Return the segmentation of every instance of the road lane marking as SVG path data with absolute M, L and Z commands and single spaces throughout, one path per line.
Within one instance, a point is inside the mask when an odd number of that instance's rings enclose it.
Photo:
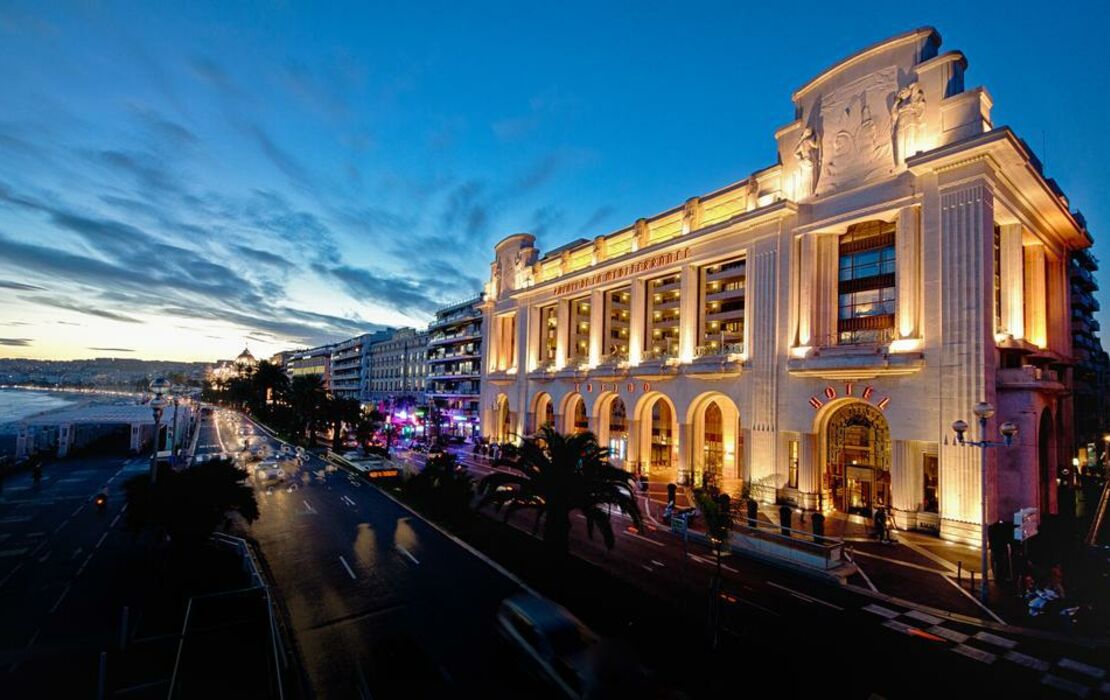
M 1057 663 L 1059 667 L 1078 672 L 1096 679 L 1101 680 L 1105 675 L 1104 669 L 1093 666 L 1065 657 Z
M 36 629 L 29 639 L 26 645 L 28 649 L 32 647 L 37 639 L 41 631 L 41 628 L 36 628 Z
M 969 639 L 969 635 L 962 633 L 958 631 L 946 628 L 940 625 L 936 625 L 928 629 L 929 632 L 949 640 L 958 644 L 962 644 Z
M 1004 655 L 1004 658 L 1018 665 L 1043 673 L 1048 671 L 1052 665 L 1048 662 L 1023 653 L 1011 650 Z
M 108 534 L 107 532 L 104 532 L 100 537 L 97 542 L 94 548 L 95 549 L 97 549 L 102 545 Z
M 357 577 L 342 555 L 338 557 L 340 561 L 343 565 L 347 572 L 354 581 Z
M 0 550 L 0 558 L 8 557 L 13 556 L 20 556 L 24 554 L 29 550 L 25 547 L 23 548 L 19 548 L 3 550 Z
M 906 616 L 932 626 L 938 625 L 942 623 L 941 619 L 923 612 L 916 610 L 912 610 L 904 614 Z
M 964 644 L 960 644 L 952 648 L 953 651 L 964 656 L 988 665 L 993 664 L 997 658 L 995 654 L 973 647 L 968 646 Z
M 67 584 L 63 590 L 61 594 L 52 607 L 49 612 L 52 614 L 56 611 L 68 593 L 70 589 L 71 584 Z
M 645 564 L 641 564 L 642 568 L 649 572 L 653 572 L 654 570 L 653 568 Z
M 109 529 L 114 528 L 120 519 L 122 515 L 122 512 L 116 515 L 111 522 L 109 526 Z
M 658 567 L 663 568 L 665 564 L 655 559 L 651 560 L 651 564 Z
M 79 505 L 73 512 L 70 517 L 75 517 L 82 510 L 84 506 L 83 505 Z
M 316 514 L 317 512 L 309 503 L 307 500 L 303 500 L 303 503 L 308 514 Z
M 974 634 L 974 638 L 1005 649 L 1010 650 L 1017 646 L 1017 642 L 1012 640 L 983 631 Z
M 418 565 L 419 564 L 419 560 L 409 552 L 406 548 L 399 544 L 395 544 L 397 549 L 414 563 Z
M 863 610 L 883 617 L 887 619 L 892 619 L 897 617 L 901 614 L 877 604 L 870 604 L 862 608 Z
M 1070 693 L 1079 697 L 1086 697 L 1089 693 L 1090 689 L 1082 684 L 1050 674 L 1045 674 L 1042 678 L 1041 685 L 1046 685 L 1055 689 Z
M 637 533 L 625 530 L 625 534 L 629 536 L 643 541 L 654 545 L 660 547 L 666 546 L 662 543 L 641 535 Z
M 966 598 L 972 602 L 997 622 L 1000 624 L 1006 625 L 1005 621 L 992 610 L 984 605 L 977 596 L 973 595 L 961 585 L 954 581 L 949 575 L 938 574 L 946 581 L 957 590 Z
M 23 566 L 23 562 L 19 562 L 3 579 L 0 579 L 0 587 L 6 584 L 8 580 L 18 572 Z
M 354 501 L 344 494 L 344 495 L 341 496 L 341 500 L 342 500 L 349 505 L 353 507 L 357 505 Z
M 768 585 L 787 592 L 808 602 L 821 604 L 838 611 L 843 611 L 844 608 L 811 595 L 803 593 L 782 585 L 776 583 L 772 581 L 767 581 Z M 898 615 L 895 612 L 894 616 Z

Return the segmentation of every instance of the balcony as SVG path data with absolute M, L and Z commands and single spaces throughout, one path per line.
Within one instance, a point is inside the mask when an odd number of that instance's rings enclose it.
M 902 376 L 916 373 L 924 367 L 925 361 L 920 338 L 893 339 L 889 333 L 885 333 L 878 343 L 838 344 L 835 336 L 818 339 L 814 345 L 791 348 L 791 355 L 787 363 L 787 369 L 793 376 L 816 377 L 827 379 L 868 379 L 880 376 Z
M 446 335 L 431 339 L 428 346 L 437 346 L 474 340 L 482 338 L 480 330 L 466 334 L 458 334 Z
M 428 326 L 428 330 L 432 331 L 449 327 L 482 319 L 482 313 L 476 310 L 464 314 L 435 321 Z
M 471 353 L 466 353 L 444 354 L 427 357 L 427 363 L 440 363 L 461 360 L 476 360 L 480 358 L 480 354 L 476 352 Z
M 682 370 L 684 374 L 708 378 L 722 377 L 739 374 L 745 360 L 743 343 L 714 343 L 698 346 L 695 350 L 695 358 L 691 364 L 683 365 Z
M 1044 369 L 1030 365 L 1025 365 L 1021 367 L 998 369 L 996 377 L 996 385 L 999 390 L 1031 390 L 1058 393 L 1062 392 L 1066 389 L 1060 381 L 1056 372 L 1048 369 Z
M 705 297 L 706 302 L 721 302 L 730 300 L 743 298 L 746 290 L 742 287 L 734 289 L 723 289 L 716 291 L 710 291 L 707 286 Z
M 1091 271 L 1085 267 L 1074 265 L 1070 266 L 1070 278 L 1072 282 L 1077 284 L 1087 292 L 1092 292 L 1096 290 L 1098 286 Z

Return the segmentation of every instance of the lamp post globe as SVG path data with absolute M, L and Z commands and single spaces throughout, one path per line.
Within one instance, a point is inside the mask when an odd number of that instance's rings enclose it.
M 1019 432 L 1018 426 L 1013 422 L 1007 421 L 1000 426 L 1000 432 L 1003 437 L 1005 442 L 1007 445 L 1011 444 L 1014 438 Z
M 172 385 L 170 381 L 164 377 L 158 377 L 151 382 L 149 386 L 150 391 L 157 396 L 161 396 L 169 392 Z
M 964 440 L 964 436 L 969 427 L 967 422 L 961 419 L 960 419 L 953 422 L 951 427 L 956 434 L 958 442 L 962 443 Z
M 160 423 L 163 412 L 169 401 L 160 394 L 156 394 L 149 403 L 153 413 L 154 423 L 154 432 L 150 472 L 150 478 L 152 486 L 156 482 L 157 472 L 157 462 L 160 432 Z M 152 381 L 152 388 L 154 384 Z
M 993 405 L 988 402 L 983 401 L 978 403 L 972 408 L 975 415 L 981 422 L 989 419 L 994 415 L 995 411 Z

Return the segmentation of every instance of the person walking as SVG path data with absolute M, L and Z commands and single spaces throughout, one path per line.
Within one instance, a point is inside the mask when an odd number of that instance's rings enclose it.
M 880 506 L 876 506 L 873 518 L 876 537 L 880 543 L 885 542 L 887 537 L 886 530 L 886 513 L 884 508 Z

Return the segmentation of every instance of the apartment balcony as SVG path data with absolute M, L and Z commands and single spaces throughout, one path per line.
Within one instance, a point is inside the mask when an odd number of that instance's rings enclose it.
M 745 290 L 743 286 L 735 289 L 723 289 L 716 291 L 710 291 L 707 286 L 705 298 L 706 302 L 722 302 L 737 299 L 742 299 L 745 295 Z
M 746 266 L 742 265 L 737 267 L 719 270 L 707 273 L 705 277 L 707 282 L 723 282 L 726 280 L 738 279 L 744 281 L 746 274 Z
M 706 322 L 717 322 L 722 323 L 737 320 L 742 320 L 744 317 L 744 308 L 725 311 L 707 311 L 705 315 Z
M 655 286 L 651 285 L 648 286 L 647 291 L 649 295 L 659 293 L 663 293 L 675 291 L 679 289 L 681 284 L 680 280 L 676 278 L 674 281 L 668 283 Z
M 463 342 L 480 339 L 482 337 L 480 330 L 472 333 L 464 334 L 446 335 L 430 339 L 428 345 L 431 347 Z
M 651 307 L 652 311 L 666 311 L 676 309 L 678 308 L 681 300 L 678 298 L 665 298 L 657 302 L 652 302 Z
M 999 369 L 996 375 L 996 385 L 999 390 L 1030 390 L 1057 393 L 1065 392 L 1065 388 L 1055 371 L 1030 365 L 1026 365 L 1022 367 Z
M 447 354 L 432 356 L 426 358 L 429 364 L 436 363 L 440 363 L 453 361 L 472 360 L 476 360 L 480 359 L 480 353 L 475 352 L 473 353 L 467 353 Z
M 428 329 L 430 331 L 438 330 L 448 328 L 466 323 L 472 322 L 482 319 L 482 314 L 479 310 L 464 314 L 440 320 L 429 324 Z
M 1070 278 L 1072 282 L 1077 284 L 1087 292 L 1092 292 L 1098 289 L 1098 285 L 1093 276 L 1092 271 L 1082 266 L 1073 265 L 1069 267 L 1070 274 Z
M 472 370 L 468 371 L 442 372 L 432 372 L 427 377 L 431 381 L 440 380 L 463 379 L 476 379 L 480 377 L 480 372 L 477 370 Z

